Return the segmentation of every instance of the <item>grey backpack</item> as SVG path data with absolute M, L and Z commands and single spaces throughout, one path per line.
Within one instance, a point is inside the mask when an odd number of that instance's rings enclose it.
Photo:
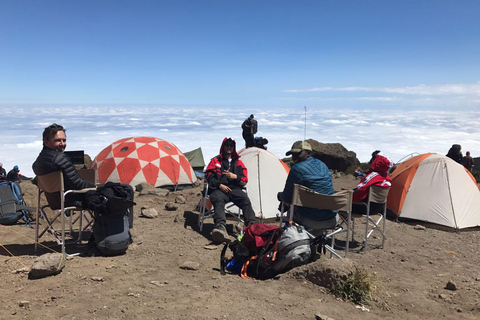
M 312 254 L 312 241 L 305 230 L 300 225 L 292 224 L 285 229 L 278 240 L 276 257 L 272 264 L 272 269 L 277 273 L 285 272 L 293 268 L 307 263 L 311 260 Z

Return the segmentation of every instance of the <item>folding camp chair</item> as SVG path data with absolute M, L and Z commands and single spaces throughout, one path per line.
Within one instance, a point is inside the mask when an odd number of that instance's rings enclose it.
M 327 195 L 319 193 L 299 184 L 294 184 L 294 188 L 292 198 L 290 205 L 288 221 L 293 221 L 293 214 L 296 207 L 307 207 L 316 209 L 331 210 L 336 210 L 345 213 L 349 219 L 347 221 L 346 231 L 339 223 L 333 228 L 331 232 L 322 235 L 326 240 L 330 240 L 330 246 L 327 242 L 322 246 L 331 253 L 331 257 L 335 256 L 341 259 L 341 257 L 335 250 L 335 236 L 343 231 L 347 233 L 346 239 L 349 239 L 350 225 L 350 219 L 352 204 L 352 191 L 348 190 L 344 190 L 331 195 Z M 348 255 L 348 241 L 346 241 L 345 259 Z M 283 222 L 283 213 L 281 213 L 280 224 Z M 311 238 L 315 238 L 316 237 L 307 230 Z
M 386 237 L 385 231 L 386 219 L 386 205 L 389 189 L 376 186 L 371 186 L 369 190 L 367 203 L 361 202 L 353 204 L 359 205 L 364 207 L 364 212 L 358 212 L 352 211 L 351 215 L 352 221 L 352 242 L 355 242 L 355 220 L 360 219 L 365 219 L 365 233 L 362 241 L 363 245 L 363 248 L 357 251 L 367 251 L 368 240 L 374 231 L 377 230 L 381 236 L 381 244 L 373 245 L 374 247 L 383 248 Z M 374 218 L 375 215 L 379 215 L 377 219 Z M 344 220 L 345 216 L 343 216 Z
M 37 187 L 37 204 L 36 217 L 37 221 L 36 228 L 35 251 L 37 251 L 40 236 L 41 237 L 48 231 L 53 235 L 58 245 L 61 245 L 62 249 L 62 254 L 65 254 L 65 216 L 68 212 L 70 215 L 70 231 L 72 236 L 73 230 L 73 224 L 79 220 L 78 238 L 72 241 L 74 243 L 82 241 L 82 232 L 93 223 L 93 219 L 88 219 L 86 212 L 87 211 L 77 206 L 71 206 L 65 207 L 65 197 L 69 194 L 81 194 L 91 190 L 95 190 L 95 188 L 88 188 L 80 190 L 64 190 L 64 185 L 63 174 L 60 170 L 46 175 L 38 176 Z M 52 193 L 57 194 L 60 198 L 60 211 L 56 208 L 52 208 L 50 204 L 41 206 L 41 195 L 45 193 Z M 40 216 L 44 218 L 47 225 L 45 227 L 40 233 L 39 228 L 39 220 Z M 61 219 L 61 230 L 55 230 L 54 223 L 59 216 Z M 44 209 L 49 208 L 55 212 L 53 216 L 49 217 Z M 80 212 L 80 214 L 75 220 L 73 216 L 75 212 Z M 87 221 L 86 226 L 82 226 L 84 218 Z
M 209 187 L 207 182 L 205 182 L 203 191 L 202 192 L 202 197 L 198 206 L 196 207 L 199 212 L 198 222 L 198 226 L 201 232 L 203 228 L 204 220 L 209 218 L 213 218 L 214 210 L 208 194 Z M 231 202 L 230 202 L 225 205 L 225 212 L 234 218 L 239 224 L 244 222 L 241 216 L 242 212 L 240 208 L 238 208 L 238 213 L 234 213 L 232 210 L 237 207 Z M 244 191 L 248 190 L 245 187 L 243 190 Z
M 31 219 L 27 213 L 33 212 L 37 209 L 34 207 L 27 206 L 23 198 L 23 195 L 19 185 L 14 182 L 5 182 L 0 185 L 0 224 L 13 224 L 17 223 L 20 219 L 24 219 L 25 225 L 28 225 L 33 228 L 31 224 Z

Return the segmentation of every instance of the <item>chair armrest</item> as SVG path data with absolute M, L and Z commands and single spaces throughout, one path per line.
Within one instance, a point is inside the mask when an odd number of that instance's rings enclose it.
M 81 194 L 85 193 L 89 191 L 95 191 L 96 189 L 96 187 L 91 187 L 93 188 L 87 188 L 79 190 L 70 190 L 64 193 L 66 194 L 68 193 Z

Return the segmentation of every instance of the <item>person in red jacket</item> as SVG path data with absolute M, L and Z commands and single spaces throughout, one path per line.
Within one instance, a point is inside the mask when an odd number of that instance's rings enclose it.
M 252 225 L 255 221 L 255 214 L 252 208 L 251 203 L 246 193 L 242 191 L 248 181 L 247 170 L 236 151 L 236 144 L 234 139 L 230 138 L 224 138 L 220 150 L 220 154 L 212 159 L 208 165 L 206 171 L 206 179 L 209 185 L 209 189 L 210 199 L 214 207 L 214 215 L 213 215 L 215 226 L 211 234 L 214 241 L 221 242 L 228 242 L 229 240 L 225 225 L 226 225 L 225 204 L 232 201 L 237 207 L 241 208 L 244 216 L 245 226 Z
M 373 185 L 385 188 L 391 188 L 391 179 L 388 172 L 393 165 L 393 163 L 389 157 L 384 154 L 379 152 L 374 158 L 369 170 L 363 174 L 365 175 L 354 190 L 353 197 L 353 202 L 365 202 L 369 199 L 367 199 L 369 188 Z M 366 213 L 366 208 L 362 205 L 358 205 L 354 204 L 353 211 L 359 213 Z

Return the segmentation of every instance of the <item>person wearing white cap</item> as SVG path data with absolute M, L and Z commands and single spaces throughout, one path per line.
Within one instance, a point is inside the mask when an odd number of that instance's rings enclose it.
M 330 195 L 334 193 L 333 185 L 330 171 L 326 165 L 321 161 L 311 156 L 312 148 L 310 144 L 306 141 L 297 141 L 292 146 L 291 150 L 286 153 L 287 156 L 291 154 L 294 164 L 291 169 L 289 174 L 283 192 L 278 193 L 278 200 L 290 203 L 292 199 L 294 184 L 302 185 L 319 193 Z M 330 210 L 323 210 L 304 207 L 299 207 L 294 210 L 293 221 L 303 226 L 309 231 L 316 236 L 321 235 L 326 229 L 330 229 L 335 227 L 337 223 L 337 212 Z

